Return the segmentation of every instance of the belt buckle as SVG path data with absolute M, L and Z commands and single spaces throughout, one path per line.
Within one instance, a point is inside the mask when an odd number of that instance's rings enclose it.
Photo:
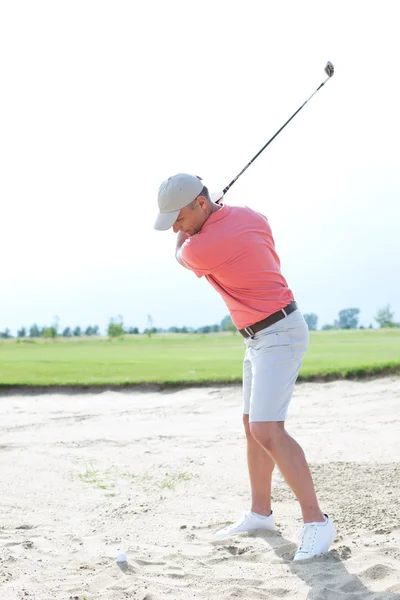
M 244 330 L 248 335 L 250 337 L 254 336 L 256 332 L 255 333 L 251 326 L 249 327 L 244 328 Z

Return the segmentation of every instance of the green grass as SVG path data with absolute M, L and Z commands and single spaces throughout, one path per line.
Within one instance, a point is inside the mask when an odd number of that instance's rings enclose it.
M 114 474 L 110 470 L 100 474 L 99 470 L 94 468 L 92 464 L 88 464 L 90 465 L 86 465 L 84 472 L 78 474 L 78 478 L 84 483 L 92 485 L 93 487 L 105 490 L 114 487 L 114 483 L 110 482 L 110 476 Z
M 156 486 L 161 489 L 175 490 L 178 484 L 192 480 L 193 476 L 189 473 L 185 471 L 171 474 L 166 472 L 163 480 L 157 480 L 157 475 L 149 471 L 139 474 L 121 472 L 116 465 L 106 470 L 96 469 L 93 463 L 89 463 L 84 470 L 78 473 L 77 477 L 83 484 L 87 484 L 96 489 L 107 490 L 106 497 L 113 497 L 119 494 L 118 489 L 115 489 L 122 478 L 128 478 L 134 486 L 134 481 L 144 482 L 150 486 Z M 72 479 L 76 478 L 76 474 L 71 474 Z
M 127 336 L 120 340 L 110 341 L 106 338 L 92 338 L 44 340 L 0 340 L 0 387 L 19 386 L 82 386 L 148 384 L 174 385 L 191 383 L 240 382 L 244 349 L 243 338 L 237 333 L 203 335 L 189 334 L 159 334 L 149 338 L 143 335 Z M 400 328 L 383 330 L 337 330 L 312 332 L 309 348 L 300 373 L 300 379 L 309 379 L 333 377 L 359 377 L 391 371 L 400 370 Z
M 192 476 L 186 472 L 182 472 L 175 475 L 170 476 L 166 477 L 163 481 L 158 483 L 158 486 L 162 489 L 168 488 L 169 489 L 175 490 L 176 486 L 177 483 L 181 481 L 188 481 L 192 479 Z

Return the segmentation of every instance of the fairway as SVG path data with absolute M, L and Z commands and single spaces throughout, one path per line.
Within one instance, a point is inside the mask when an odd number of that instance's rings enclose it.
M 125 336 L 121 339 L 95 338 L 58 338 L 54 340 L 4 340 L 0 342 L 0 386 L 6 387 L 16 385 L 45 386 L 82 385 L 80 386 L 139 384 L 179 384 L 217 382 L 241 382 L 244 347 L 243 338 L 238 334 L 220 333 L 203 335 L 195 334 L 157 334 L 149 338 L 143 335 Z M 336 330 L 311 332 L 309 349 L 298 378 L 309 380 L 328 376 L 347 377 L 360 377 L 393 369 L 400 368 L 400 328 L 384 330 Z

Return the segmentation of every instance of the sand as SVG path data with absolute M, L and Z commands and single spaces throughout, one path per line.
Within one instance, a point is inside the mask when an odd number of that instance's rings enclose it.
M 292 563 L 301 522 L 300 506 L 278 472 L 274 471 L 273 506 L 279 527 L 279 533 L 257 533 L 215 542 L 211 534 L 249 509 L 249 490 L 241 415 L 241 387 L 196 388 L 166 392 L 104 392 L 92 394 L 3 395 L 0 399 L 0 599 L 37 600 L 95 600 L 232 599 L 339 599 L 386 600 L 400 598 L 400 377 L 389 377 L 364 382 L 298 383 L 287 421 L 287 430 L 301 443 L 309 460 L 322 508 L 333 517 L 339 534 L 328 554 L 302 563 Z M 114 559 L 119 551 L 127 552 L 129 563 L 118 566 Z

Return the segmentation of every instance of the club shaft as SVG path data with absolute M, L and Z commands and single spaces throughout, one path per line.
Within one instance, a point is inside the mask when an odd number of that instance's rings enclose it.
M 248 168 L 255 160 L 265 149 L 277 136 L 286 126 L 299 112 L 311 99 L 322 87 L 330 78 L 329 75 L 313 93 L 296 111 L 285 123 L 263 147 L 257 153 L 242 170 L 229 184 L 228 186 L 224 188 L 223 193 L 224 195 L 237 180 Z

